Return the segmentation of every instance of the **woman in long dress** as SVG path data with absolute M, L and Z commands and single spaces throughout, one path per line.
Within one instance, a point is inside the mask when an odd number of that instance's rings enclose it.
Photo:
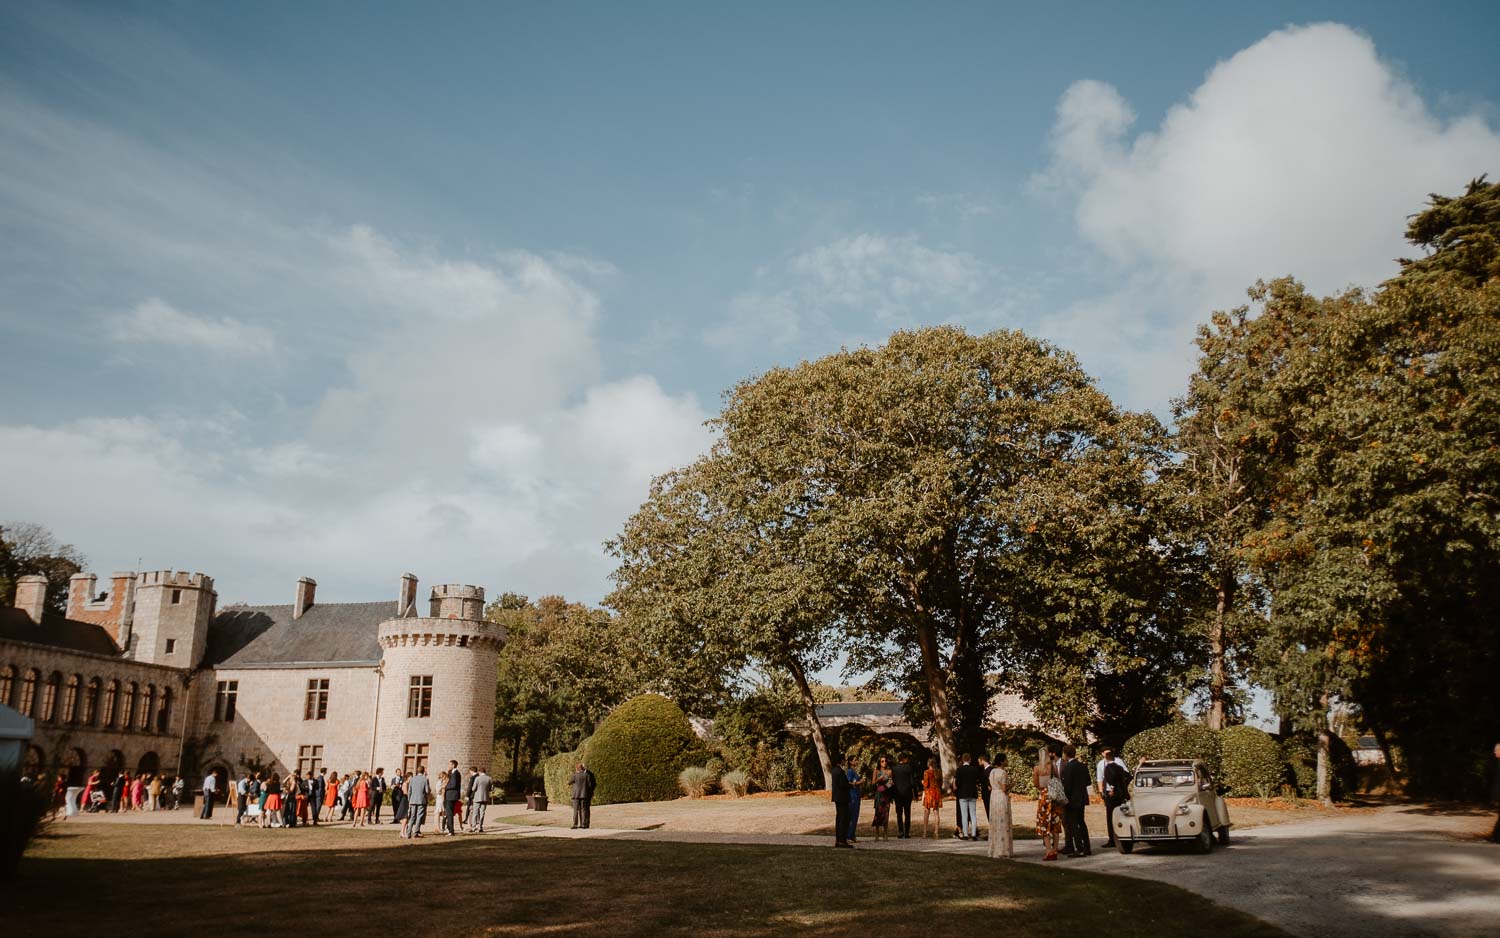
M 875 840 L 888 839 L 888 830 L 891 795 L 893 787 L 893 775 L 887 757 L 881 755 L 873 780 L 873 809 L 872 826 Z
M 1033 770 L 1033 780 L 1038 793 L 1036 831 L 1046 850 L 1043 859 L 1047 861 L 1057 861 L 1059 835 L 1062 829 L 1062 806 L 1051 803 L 1048 791 L 1048 782 L 1054 775 L 1053 763 L 1048 750 L 1043 746 L 1039 751 L 1038 764 Z
M 1008 776 L 1002 761 L 1003 755 L 992 761 L 989 773 L 990 799 L 988 807 L 989 833 L 989 857 L 1015 858 Z

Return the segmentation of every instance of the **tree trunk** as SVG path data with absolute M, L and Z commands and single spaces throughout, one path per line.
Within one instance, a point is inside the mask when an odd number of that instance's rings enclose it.
M 787 666 L 798 688 L 810 730 L 810 735 L 818 757 L 824 789 L 831 788 L 831 781 L 833 766 L 822 727 L 817 715 L 815 700 L 803 666 L 792 656 L 788 656 Z
M 1331 787 L 1331 731 L 1328 718 L 1329 696 L 1325 691 L 1320 701 L 1322 709 L 1319 718 L 1318 744 L 1316 770 L 1316 796 L 1320 802 L 1326 806 L 1332 806 Z
M 924 620 L 919 623 L 916 630 L 921 656 L 922 671 L 927 687 L 933 723 L 933 735 L 937 744 L 944 787 L 951 790 L 957 765 L 952 722 L 947 693 L 947 674 L 940 659 L 936 633 L 930 621 Z
M 1226 718 L 1225 696 L 1227 681 L 1226 652 L 1226 640 L 1227 622 L 1234 599 L 1234 582 L 1233 577 L 1221 572 L 1217 592 L 1216 612 L 1209 631 L 1210 658 L 1209 706 L 1205 723 L 1210 729 L 1221 730 L 1225 728 Z

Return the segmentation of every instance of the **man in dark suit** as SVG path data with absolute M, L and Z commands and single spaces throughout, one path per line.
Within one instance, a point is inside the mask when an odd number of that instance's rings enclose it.
M 571 794 L 574 810 L 573 829 L 589 829 L 591 822 L 591 802 L 597 783 L 594 775 L 583 762 L 578 762 L 570 781 Z
M 911 807 L 915 788 L 914 772 L 910 759 L 910 754 L 903 752 L 892 770 L 892 784 L 898 831 L 898 839 L 910 839 Z
M 1106 821 L 1108 837 L 1106 846 L 1116 846 L 1116 840 L 1113 819 L 1114 810 L 1128 800 L 1131 777 L 1125 767 L 1114 755 L 1113 750 L 1105 750 L 1104 759 L 1103 780 L 1100 793 L 1106 808 Z
M 1090 773 L 1087 766 L 1076 758 L 1076 749 L 1071 743 L 1064 746 L 1061 781 L 1068 800 L 1064 810 L 1064 824 L 1066 839 L 1065 855 L 1069 857 L 1090 856 L 1092 852 L 1085 817 L 1085 809 L 1089 801 L 1088 790 L 1090 783 Z
M 384 774 L 383 767 L 378 767 L 369 781 L 369 800 L 368 817 L 370 821 L 378 824 L 381 806 L 388 786 Z
M 442 796 L 444 802 L 445 812 L 443 816 L 443 822 L 446 834 L 450 836 L 455 834 L 454 820 L 463 791 L 463 779 L 456 760 L 450 760 L 449 773 L 446 786 Z
M 308 780 L 309 796 L 309 809 L 308 816 L 311 824 L 316 827 L 320 822 L 320 813 L 326 791 L 326 769 L 320 769 L 318 773 L 311 774 Z
M 977 828 L 976 809 L 982 782 L 980 768 L 973 762 L 971 754 L 963 753 L 960 765 L 955 772 L 955 795 L 959 805 L 960 829 L 958 835 L 958 839 L 973 840 L 977 839 Z
M 834 762 L 830 775 L 831 798 L 835 808 L 835 816 L 834 831 L 836 848 L 853 848 L 846 838 L 849 816 L 850 789 L 844 763 L 844 758 L 841 754 Z

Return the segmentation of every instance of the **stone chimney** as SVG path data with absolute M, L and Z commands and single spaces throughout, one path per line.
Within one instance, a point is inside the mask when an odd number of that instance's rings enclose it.
M 417 593 L 418 580 L 416 576 L 410 573 L 404 573 L 400 579 L 396 609 L 396 618 L 405 617 L 414 606 Z
M 37 624 L 41 623 L 46 600 L 47 578 L 40 575 L 26 575 L 17 579 L 15 606 L 25 612 Z
M 294 620 L 299 619 L 314 605 L 315 598 L 316 582 L 308 577 L 302 577 L 297 581 L 296 596 L 292 617 Z
M 97 584 L 97 576 L 90 573 L 77 573 L 70 578 L 67 611 L 69 618 L 76 618 L 78 613 L 82 612 L 86 605 L 93 602 L 95 598 L 94 592 Z

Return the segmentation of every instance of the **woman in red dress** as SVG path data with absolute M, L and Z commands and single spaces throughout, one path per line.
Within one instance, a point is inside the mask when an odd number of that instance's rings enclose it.
M 354 810 L 353 827 L 359 827 L 364 826 L 369 805 L 369 788 L 368 775 L 362 771 L 358 776 L 352 791 L 352 806 Z
M 935 839 L 941 826 L 941 811 L 943 803 L 943 796 L 941 786 L 941 777 L 935 759 L 930 758 L 923 777 L 923 789 L 922 804 L 924 812 L 924 839 L 930 835 Z

